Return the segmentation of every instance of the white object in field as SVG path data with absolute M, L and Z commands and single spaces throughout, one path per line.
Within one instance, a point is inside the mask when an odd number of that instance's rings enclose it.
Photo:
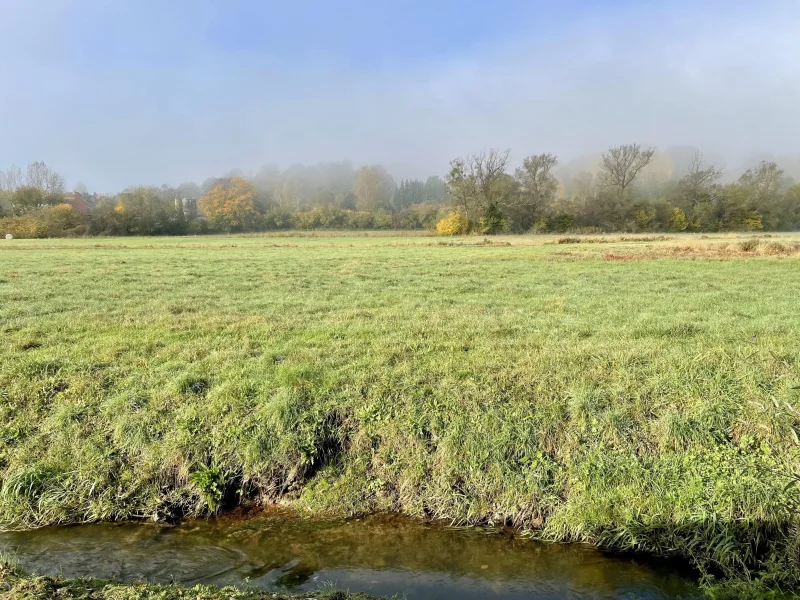
M 9 233 L 5 236 L 6 241 L 7 240 L 11 240 L 13 239 L 13 235 Z

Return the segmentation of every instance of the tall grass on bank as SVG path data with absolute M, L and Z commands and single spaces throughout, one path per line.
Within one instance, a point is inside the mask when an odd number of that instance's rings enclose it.
M 9 527 L 127 518 L 171 518 L 217 510 L 243 502 L 286 501 L 314 511 L 351 514 L 387 510 L 463 523 L 508 523 L 544 539 L 584 541 L 611 548 L 689 557 L 709 577 L 757 579 L 768 588 L 792 588 L 800 582 L 800 537 L 797 518 L 800 468 L 800 260 L 794 254 L 698 252 L 687 259 L 677 248 L 689 244 L 737 243 L 677 236 L 673 239 L 565 246 L 505 238 L 502 245 L 465 240 L 448 246 L 390 238 L 271 240 L 266 238 L 148 239 L 13 242 L 0 248 L 0 520 Z M 607 254 L 646 257 L 647 261 L 606 261 Z M 790 245 L 798 238 L 770 240 Z

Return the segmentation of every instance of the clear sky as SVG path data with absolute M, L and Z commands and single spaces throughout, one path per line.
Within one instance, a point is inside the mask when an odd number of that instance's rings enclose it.
M 0 0 L 0 168 L 41 160 L 64 174 L 72 185 L 82 180 L 91 190 L 111 192 L 131 184 L 173 184 L 223 173 L 235 167 L 250 171 L 262 165 L 349 159 L 357 163 L 385 163 L 397 177 L 443 174 L 450 159 L 488 147 L 511 148 L 514 158 L 550 150 L 566 159 L 600 151 L 612 144 L 634 141 L 662 146 L 691 144 L 731 162 L 761 153 L 800 155 L 800 0 L 659 1 L 605 0 L 496 0 L 489 2 L 462 0 L 309 0 L 297 2 L 178 0 Z

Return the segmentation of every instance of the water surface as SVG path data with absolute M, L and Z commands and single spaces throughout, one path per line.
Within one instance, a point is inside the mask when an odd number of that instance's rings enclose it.
M 32 531 L 0 533 L 0 547 L 16 554 L 22 567 L 29 572 L 77 577 L 111 578 L 130 582 L 235 584 L 276 591 L 312 591 L 327 583 L 352 591 L 386 596 L 397 595 L 412 600 L 457 599 L 600 599 L 653 600 L 699 597 L 689 573 L 680 571 L 674 564 L 610 555 L 582 546 L 539 543 L 494 531 L 452 528 L 395 517 L 378 517 L 346 521 L 308 521 L 289 513 L 275 512 L 244 520 L 226 517 L 204 521 L 189 521 L 175 527 L 145 523 L 104 524 L 46 528 Z

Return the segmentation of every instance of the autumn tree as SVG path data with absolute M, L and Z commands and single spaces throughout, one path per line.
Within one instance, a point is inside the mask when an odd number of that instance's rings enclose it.
M 219 185 L 228 185 L 230 182 L 230 178 L 222 177 L 207 177 L 202 183 L 199 187 L 200 194 L 201 196 L 206 194 Z
M 218 184 L 200 198 L 199 204 L 200 210 L 206 217 L 212 227 L 232 231 L 236 230 L 245 231 L 252 228 L 258 215 L 256 204 L 256 195 L 254 185 L 241 177 L 232 177 L 228 182 Z

